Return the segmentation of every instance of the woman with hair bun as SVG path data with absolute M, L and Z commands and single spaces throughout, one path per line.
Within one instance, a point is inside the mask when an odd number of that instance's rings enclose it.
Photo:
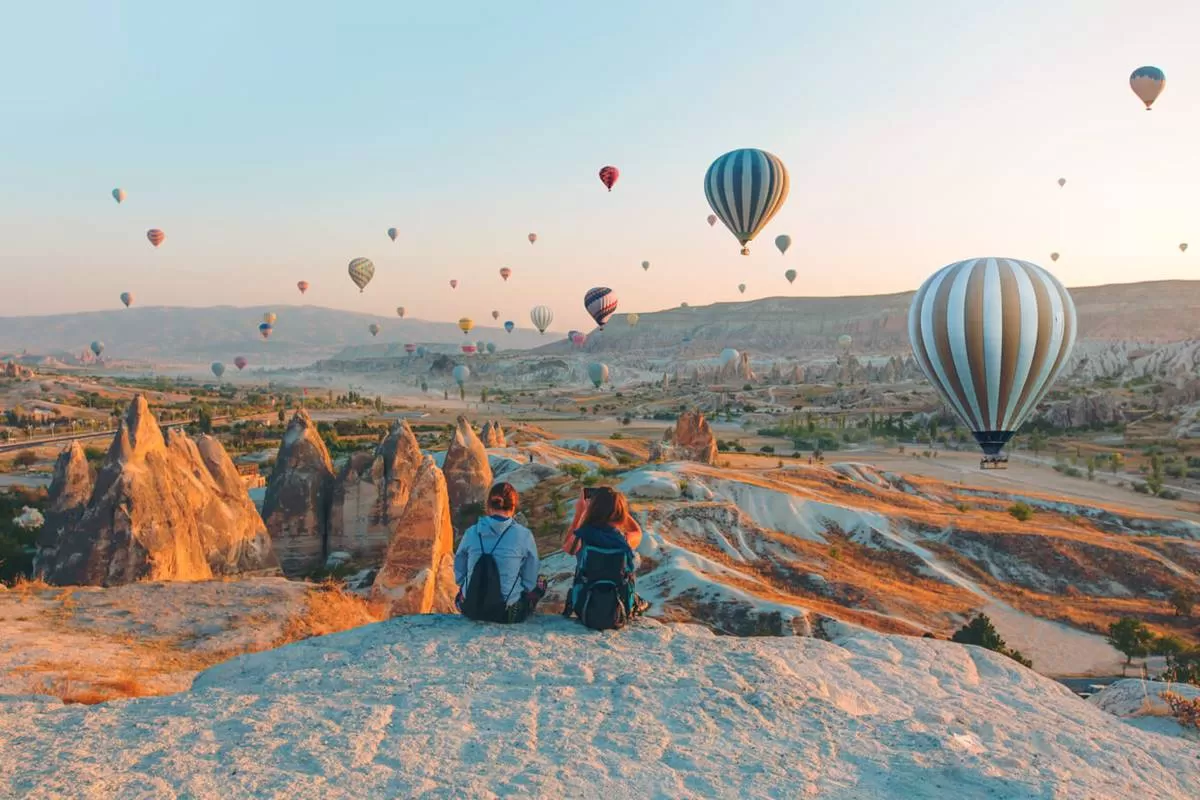
M 512 519 L 519 508 L 519 496 L 511 484 L 503 482 L 490 487 L 486 503 L 486 514 L 464 533 L 455 557 L 455 579 L 460 589 L 455 603 L 465 616 L 475 620 L 508 623 L 522 622 L 532 614 L 545 592 L 545 581 L 538 576 L 540 564 L 532 532 Z

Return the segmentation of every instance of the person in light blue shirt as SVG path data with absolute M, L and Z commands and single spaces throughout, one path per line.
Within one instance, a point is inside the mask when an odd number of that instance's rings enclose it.
M 512 519 L 519 507 L 519 498 L 515 488 L 506 482 L 492 486 L 487 499 L 486 514 L 464 532 L 455 557 L 455 579 L 460 592 L 456 600 L 459 610 L 474 618 L 507 623 L 522 622 L 530 616 L 545 593 L 545 581 L 539 577 L 540 563 L 534 538 L 530 530 Z M 481 578 L 477 565 L 484 554 L 491 556 L 495 563 L 495 572 L 483 570 L 485 577 Z M 474 579 L 487 580 L 497 578 L 499 587 L 477 588 L 476 596 L 472 596 L 471 583 Z M 489 611 L 479 613 L 485 602 L 497 604 Z

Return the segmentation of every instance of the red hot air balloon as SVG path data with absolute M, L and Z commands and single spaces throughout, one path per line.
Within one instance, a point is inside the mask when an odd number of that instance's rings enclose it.
M 461 346 L 461 349 L 464 354 L 471 355 L 475 354 L 477 351 L 477 346 L 473 344 L 465 344 Z
M 165 233 L 159 229 L 151 229 L 147 231 L 147 238 L 154 247 L 158 247 L 165 239 Z
M 411 354 L 415 353 L 417 349 L 417 345 L 411 343 L 407 343 L 403 346 L 406 353 Z
M 455 279 L 450 279 L 449 283 L 452 289 L 456 288 L 459 282 Z
M 244 369 L 247 366 L 248 362 L 246 358 L 242 356 L 239 356 L 234 359 L 234 364 L 236 368 L 240 371 Z
M 306 280 L 302 280 L 297 283 L 297 287 L 302 295 L 305 294 L 308 289 L 310 284 Z
M 582 347 L 586 341 L 586 334 L 576 331 L 571 334 L 571 341 L 574 346 L 578 348 Z
M 499 271 L 500 275 L 505 282 L 512 275 L 512 270 L 508 267 L 502 267 Z
M 619 168 L 610 165 L 602 167 L 599 171 L 599 175 L 600 179 L 610 192 L 620 176 Z

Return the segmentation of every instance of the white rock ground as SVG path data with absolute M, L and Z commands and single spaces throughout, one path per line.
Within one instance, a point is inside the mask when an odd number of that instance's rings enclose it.
M 201 673 L 189 693 L 82 707 L 34 698 L 0 698 L 0 797 L 279 797 L 627 797 L 1020 798 L 1195 798 L 1200 764 L 1194 741 L 1136 730 L 1055 683 L 990 652 L 937 641 L 854 632 L 839 640 L 716 637 L 699 627 L 642 621 L 617 634 L 596 634 L 554 617 L 515 627 L 477 625 L 456 617 L 407 617 L 236 659 Z

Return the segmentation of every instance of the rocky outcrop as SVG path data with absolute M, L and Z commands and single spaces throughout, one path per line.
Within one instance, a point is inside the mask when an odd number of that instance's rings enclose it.
M 484 446 L 464 416 L 458 416 L 456 428 L 445 457 L 442 468 L 445 478 L 452 517 L 457 521 L 464 510 L 476 504 L 482 505 L 494 478 Z
M 82 516 L 92 492 L 95 476 L 78 441 L 72 441 L 57 457 L 48 494 L 48 503 L 44 522 L 37 540 L 33 574 L 44 577 L 55 572 L 57 551 L 64 532 L 76 525 Z
M 262 514 L 284 571 L 290 577 L 304 575 L 322 566 L 326 553 L 326 538 L 334 485 L 334 473 L 329 453 L 314 424 L 305 410 L 299 409 L 288 425 L 267 485 Z
M 757 379 L 751 367 L 749 353 L 741 352 L 738 357 L 719 367 L 715 377 L 717 381 L 722 382 L 738 381 L 749 382 Z
M 453 600 L 457 590 L 453 572 L 453 532 L 447 481 L 430 456 L 422 456 L 416 470 L 407 503 L 397 518 L 393 534 L 371 591 L 373 598 L 386 604 L 391 615 L 429 613 L 448 613 L 454 610 Z
M 505 433 L 498 421 L 491 420 L 486 422 L 481 430 L 480 437 L 485 447 L 489 448 L 496 447 L 507 447 Z
M 35 374 L 34 370 L 11 361 L 4 363 L 2 369 L 0 369 L 0 377 L 27 380 L 33 378 Z
M 396 423 L 373 453 L 359 453 L 352 456 L 336 480 L 333 492 L 326 553 L 348 553 L 349 560 L 362 564 L 377 565 L 382 561 L 408 505 L 415 478 L 423 459 L 418 442 L 406 421 Z
M 716 463 L 717 456 L 716 440 L 707 421 L 701 412 L 695 409 L 683 412 L 677 420 L 675 428 L 668 431 L 662 442 L 651 442 L 650 457 L 652 461 L 685 460 L 708 464 Z
M 239 482 L 235 487 L 228 480 L 236 471 L 217 440 L 205 439 L 203 457 L 199 445 L 175 430 L 165 438 L 141 395 L 131 401 L 98 474 L 88 502 L 76 521 L 61 528 L 51 568 L 43 574 L 53 583 L 112 586 L 142 580 L 206 580 L 218 575 L 272 572 L 278 567 L 265 527 Z M 77 455 L 69 453 L 60 460 L 65 478 L 56 498 L 65 515 L 86 482 Z
M 1072 396 L 1066 400 L 1047 403 L 1039 410 L 1038 417 L 1054 427 L 1065 429 L 1108 425 L 1125 421 L 1125 414 L 1118 401 L 1113 395 L 1102 393 L 1090 393 Z

